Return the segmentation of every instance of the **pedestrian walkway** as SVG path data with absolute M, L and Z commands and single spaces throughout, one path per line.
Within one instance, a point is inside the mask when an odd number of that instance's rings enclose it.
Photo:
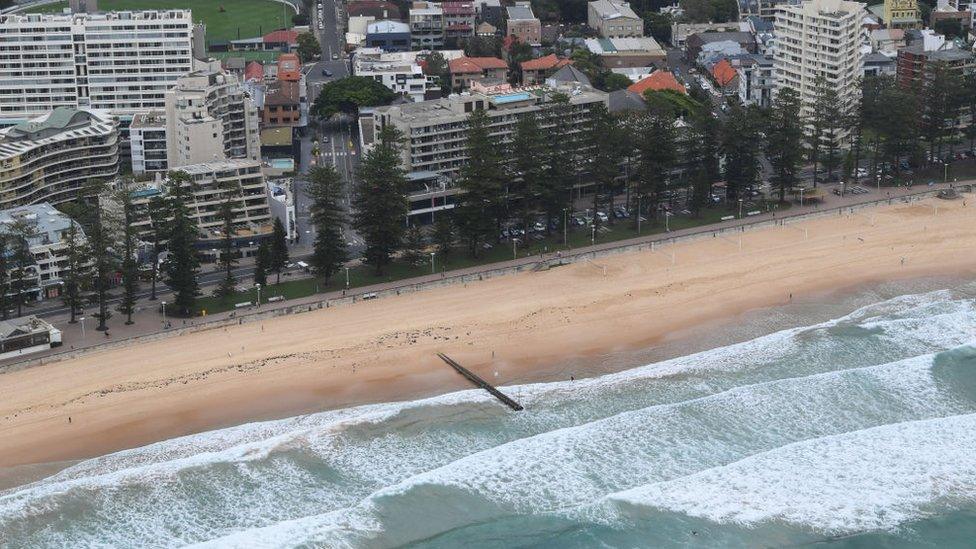
M 113 311 L 107 334 L 94 330 L 94 318 L 68 325 L 66 316 L 46 319 L 63 331 L 63 346 L 27 357 L 0 363 L 0 369 L 16 364 L 34 364 L 45 359 L 50 360 L 94 347 L 125 344 L 137 338 L 167 337 L 203 328 L 245 322 L 320 308 L 353 303 L 360 300 L 421 290 L 444 284 L 469 282 L 534 268 L 544 261 L 572 262 L 605 254 L 626 251 L 657 243 L 665 243 L 718 232 L 742 231 L 752 226 L 768 225 L 772 221 L 785 222 L 822 213 L 839 213 L 848 208 L 888 204 L 901 200 L 926 198 L 952 185 L 938 184 L 922 189 L 892 188 L 865 195 L 829 196 L 823 203 L 794 207 L 779 214 L 771 212 L 713 224 L 583 247 L 542 258 L 538 255 L 368 286 L 313 295 L 302 298 L 190 319 L 164 318 L 161 303 L 169 296 L 162 293 L 157 301 L 142 300 L 138 302 L 133 325 L 124 325 L 124 317 Z M 976 184 L 976 180 L 955 183 L 956 187 Z

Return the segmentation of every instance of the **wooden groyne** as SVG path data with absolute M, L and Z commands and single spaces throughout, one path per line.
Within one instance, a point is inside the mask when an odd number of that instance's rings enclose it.
M 436 355 L 453 368 L 460 374 L 477 386 L 485 390 L 494 396 L 500 401 L 515 411 L 520 411 L 524 409 L 519 403 L 504 394 L 477 375 L 465 368 L 441 352 Z

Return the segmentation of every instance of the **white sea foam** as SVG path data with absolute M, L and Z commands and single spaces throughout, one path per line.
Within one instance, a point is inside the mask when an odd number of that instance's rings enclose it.
M 373 405 L 249 425 L 171 440 L 87 461 L 43 481 L 0 495 L 0 527 L 57 512 L 66 502 L 84 502 L 95 521 L 61 537 L 40 537 L 54 545 L 84 545 L 83 539 L 113 539 L 118 546 L 152 542 L 175 544 L 244 530 L 243 545 L 262 533 L 299 543 L 310 530 L 329 547 L 387 526 L 377 519 L 376 506 L 410 505 L 410 495 L 432 489 L 443 500 L 478 495 L 469 507 L 487 506 L 485 512 L 543 512 L 580 505 L 614 491 L 738 459 L 753 450 L 733 440 L 735 431 L 761 449 L 824 433 L 823 424 L 839 430 L 943 412 L 950 407 L 928 378 L 928 356 L 892 365 L 811 376 L 805 374 L 892 360 L 950 348 L 969 340 L 974 319 L 972 300 L 952 300 L 946 291 L 895 298 L 813 326 L 790 329 L 740 343 L 597 378 L 576 381 L 526 385 L 504 390 L 519 393 L 528 412 L 508 414 L 481 391 L 465 391 L 411 402 Z M 291 460 L 275 457 L 294 450 L 321 461 L 310 468 L 333 468 L 349 485 L 327 484 Z M 844 325 L 872 329 L 876 335 L 845 343 L 827 331 Z M 484 411 L 474 416 L 496 428 L 464 427 L 474 403 Z M 843 411 L 844 395 L 860 404 L 854 409 Z M 126 498 L 129 493 L 143 493 L 153 504 Z M 194 490 L 211 495 L 195 501 Z
M 746 458 L 740 461 L 670 481 L 644 486 L 610 496 L 615 500 L 638 506 L 678 512 L 715 521 L 753 525 L 761 522 L 780 521 L 818 529 L 831 533 L 848 533 L 876 529 L 888 529 L 907 521 L 923 517 L 939 503 L 950 505 L 976 501 L 976 413 L 893 424 L 800 442 Z

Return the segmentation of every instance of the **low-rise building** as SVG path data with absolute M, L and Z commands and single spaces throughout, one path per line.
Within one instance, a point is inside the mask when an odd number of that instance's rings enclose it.
M 0 209 L 13 208 L 41 202 L 61 203 L 79 198 L 89 181 L 114 178 L 119 172 L 119 135 L 117 119 L 104 111 L 58 107 L 49 113 L 27 122 L 0 129 Z
M 293 81 L 283 81 L 279 80 L 268 85 L 264 98 L 264 107 L 262 111 L 262 123 L 267 126 L 288 126 L 293 127 L 300 126 L 302 121 L 301 110 L 300 83 Z
M 651 37 L 632 37 L 628 38 L 590 38 L 585 40 L 585 45 L 590 52 L 600 56 L 606 68 L 633 67 L 642 67 L 654 64 L 662 64 L 666 62 L 666 51 Z
M 750 24 L 747 20 L 740 22 L 712 23 L 673 23 L 671 29 L 671 44 L 678 48 L 684 48 L 688 37 L 695 34 L 710 32 L 750 32 Z
M 433 81 L 436 77 L 425 75 L 422 67 L 417 61 L 417 57 L 420 52 L 385 52 L 378 48 L 361 48 L 353 54 L 352 70 L 353 76 L 362 76 L 372 78 L 398 94 L 416 101 L 424 101 L 429 79 L 431 85 L 435 85 Z
M 687 90 L 676 79 L 672 73 L 662 70 L 657 70 L 649 76 L 633 84 L 626 89 L 629 91 L 643 96 L 648 91 L 659 91 L 670 90 L 684 94 Z
M 872 53 L 864 56 L 864 76 L 893 76 L 897 74 L 896 65 L 897 67 L 896 59 L 879 53 Z
M 411 34 L 409 25 L 398 21 L 377 21 L 367 25 L 365 36 L 365 47 L 374 48 L 379 48 L 385 51 L 390 52 L 408 51 L 411 47 Z
M 74 225 L 76 232 L 75 239 L 78 245 L 83 245 L 86 240 L 84 229 L 78 223 L 49 204 L 44 202 L 0 211 L 0 234 L 26 236 L 26 243 L 33 262 L 31 273 L 31 284 L 22 291 L 31 300 L 41 300 L 59 297 L 63 292 L 62 272 L 67 263 L 67 246 L 64 240 L 64 234 Z
M 976 64 L 973 53 L 969 50 L 955 49 L 932 51 L 925 51 L 922 46 L 910 46 L 899 51 L 896 62 L 896 69 L 897 81 L 900 86 L 911 89 L 920 88 L 936 66 L 960 75 L 972 74 L 976 68 Z
M 46 321 L 32 315 L 10 320 L 0 321 L 0 360 L 12 358 L 43 351 L 62 344 L 62 332 Z
M 699 55 L 707 44 L 731 42 L 738 45 L 743 52 L 756 53 L 756 44 L 754 36 L 748 32 L 736 31 L 738 32 L 703 32 L 690 35 L 686 40 L 686 57 L 689 62 L 697 62 Z
M 514 5 L 506 8 L 507 19 L 506 22 L 506 35 L 523 43 L 531 45 L 541 45 L 542 29 L 541 21 L 534 14 L 530 2 L 524 1 L 517 1 Z
M 550 54 L 542 57 L 521 62 L 520 64 L 521 72 L 521 84 L 524 86 L 543 83 L 547 77 L 564 66 L 573 62 L 569 59 L 559 57 L 555 54 Z
M 130 142 L 130 155 L 133 174 L 138 175 L 154 172 L 164 172 L 168 170 L 167 151 L 167 132 L 165 112 L 160 110 L 144 114 L 136 115 L 131 122 L 129 130 Z
M 300 82 L 302 79 L 302 65 L 297 54 L 293 53 L 283 53 L 278 56 L 277 63 L 276 79 L 280 81 Z
M 587 20 L 589 26 L 601 36 L 607 38 L 630 37 L 639 37 L 644 35 L 643 19 L 637 15 L 627 2 L 612 0 L 596 0 L 588 3 Z
M 507 80 L 508 65 L 501 59 L 490 57 L 461 57 L 449 61 L 449 66 L 452 82 L 452 90 L 456 92 L 468 90 L 472 82 L 485 80 L 502 81 Z
M 775 68 L 773 60 L 769 57 L 757 54 L 737 57 L 733 62 L 738 76 L 738 96 L 742 105 L 754 105 L 765 108 L 771 105 L 773 93 L 775 86 Z

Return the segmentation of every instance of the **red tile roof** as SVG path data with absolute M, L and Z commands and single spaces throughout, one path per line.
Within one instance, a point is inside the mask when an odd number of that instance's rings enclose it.
M 732 66 L 730 62 L 726 59 L 722 59 L 712 67 L 711 73 L 714 79 L 719 86 L 724 87 L 730 83 L 736 78 L 737 74 L 736 70 Z
M 569 64 L 572 64 L 572 60 L 558 57 L 556 54 L 549 54 L 549 55 L 539 58 L 521 62 L 521 66 L 522 70 L 544 70 L 557 69 Z
M 244 73 L 245 80 L 256 80 L 261 81 L 264 77 L 264 69 L 262 64 L 257 61 L 251 61 L 245 66 Z
M 455 74 L 466 73 L 480 73 L 485 70 L 492 69 L 506 69 L 507 65 L 503 60 L 491 57 L 460 57 L 449 61 L 449 66 L 450 72 Z
M 291 30 L 277 30 L 263 36 L 263 43 L 278 43 L 297 44 L 297 31 Z
M 685 87 L 678 83 L 674 76 L 670 72 L 659 70 L 649 76 L 626 88 L 630 91 L 642 94 L 648 90 L 660 91 L 669 89 L 682 93 L 686 93 Z

